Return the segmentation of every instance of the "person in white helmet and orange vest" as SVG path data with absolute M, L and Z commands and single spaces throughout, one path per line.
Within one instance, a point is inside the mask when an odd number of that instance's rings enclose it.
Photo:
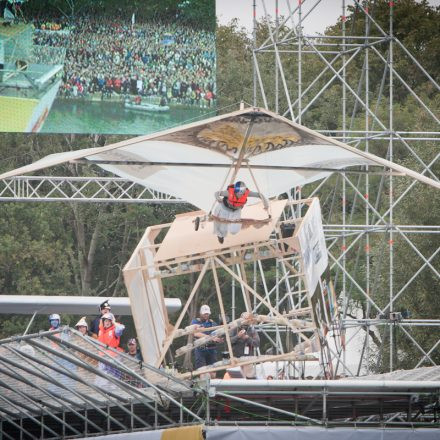
M 110 347 L 123 351 L 120 347 L 120 338 L 125 328 L 124 324 L 117 323 L 113 314 L 109 312 L 102 315 L 100 323 L 99 328 L 98 340 L 104 344 Z
M 264 204 L 264 209 L 268 210 L 269 206 L 268 200 L 262 193 L 258 192 L 250 191 L 247 187 L 245 183 L 241 181 L 238 181 L 234 184 L 230 184 L 225 191 L 219 191 L 214 194 L 217 202 L 212 215 L 228 222 L 214 222 L 214 230 L 221 244 L 228 233 L 237 234 L 241 229 L 242 224 L 238 221 L 241 219 L 241 211 L 245 204 L 247 203 L 248 197 L 253 197 L 260 198 Z

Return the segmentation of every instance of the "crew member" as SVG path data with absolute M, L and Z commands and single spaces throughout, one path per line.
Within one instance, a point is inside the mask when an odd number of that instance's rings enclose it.
M 233 331 L 230 338 L 234 357 L 240 358 L 240 360 L 245 360 L 247 356 L 256 356 L 256 348 L 258 348 L 260 344 L 260 338 L 254 326 L 250 325 L 246 322 Z M 256 379 L 256 373 L 255 364 L 253 364 L 240 366 L 244 377 L 248 379 Z M 240 316 L 244 320 L 249 320 L 251 314 L 245 312 Z
M 122 348 L 119 347 L 120 343 L 120 338 L 125 328 L 124 324 L 116 323 L 114 315 L 109 312 L 102 315 L 101 320 L 101 324 L 99 328 L 98 340 L 107 346 L 112 347 L 118 349 L 122 352 Z
M 87 336 L 88 334 L 88 325 L 86 319 L 86 317 L 82 317 L 76 324 L 75 327 L 82 335 Z
M 96 339 L 98 338 L 100 323 L 101 325 L 101 319 L 104 314 L 107 313 L 111 312 L 111 308 L 109 303 L 108 300 L 99 305 L 100 315 L 95 318 L 92 322 L 90 328 L 90 335 Z
M 137 344 L 137 342 L 135 338 L 132 338 L 128 340 L 127 346 L 128 350 L 128 354 L 137 360 L 142 361 L 142 356 Z
M 51 314 L 48 319 L 49 319 L 50 326 L 49 330 L 55 330 L 59 328 L 61 320 L 60 319 L 60 315 L 55 313 L 53 314 Z
M 223 338 L 215 337 L 209 343 L 204 346 L 195 348 L 194 352 L 195 354 L 195 367 L 196 369 L 214 364 L 216 362 L 217 354 L 216 343 L 223 342 Z M 207 328 L 218 326 L 210 317 L 211 313 L 209 305 L 202 305 L 200 309 L 200 316 L 192 320 L 191 324 L 196 324 L 200 327 Z M 204 337 L 210 334 L 211 330 L 204 332 L 198 332 L 193 334 L 196 339 Z M 213 379 L 216 377 L 216 372 L 209 373 Z

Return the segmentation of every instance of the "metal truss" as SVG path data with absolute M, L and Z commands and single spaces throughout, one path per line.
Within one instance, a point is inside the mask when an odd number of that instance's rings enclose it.
M 364 380 L 341 380 L 337 381 L 317 380 L 217 380 L 205 381 L 185 380 L 137 361 L 130 357 L 72 329 L 65 328 L 31 335 L 8 338 L 0 341 L 0 437 L 5 439 L 28 438 L 58 439 L 83 437 L 176 427 L 190 424 L 221 425 L 275 425 L 331 427 L 335 426 L 394 427 L 422 427 L 439 428 L 438 412 L 440 408 L 438 379 L 440 375 L 439 367 L 421 369 L 411 381 L 405 380 L 408 374 L 392 373 Z
M 268 39 L 257 45 L 255 20 L 254 35 L 254 105 L 262 105 L 306 125 L 313 120 L 312 112 L 325 100 L 333 84 L 339 85 L 340 106 L 333 109 L 339 125 L 336 129 L 312 126 L 316 130 L 367 151 L 373 151 L 391 160 L 397 159 L 397 153 L 413 160 L 419 172 L 438 180 L 433 170 L 440 157 L 440 152 L 429 157 L 419 154 L 418 146 L 440 141 L 440 120 L 419 89 L 415 90 L 396 65 L 396 58 L 405 59 L 433 90 L 440 91 L 440 86 L 393 33 L 395 5 L 390 1 L 387 28 L 382 28 L 375 18 L 374 0 L 368 8 L 360 0 L 340 0 L 341 16 L 339 35 L 308 35 L 303 32 L 304 24 L 313 17 L 322 0 L 302 0 L 296 3 L 285 1 L 290 13 L 281 20 L 278 14 L 278 7 L 282 0 L 253 0 L 255 17 L 264 15 L 275 19 L 267 29 Z M 440 281 L 439 248 L 427 255 L 422 244 L 438 241 L 440 226 L 426 224 L 420 212 L 420 224 L 398 224 L 395 220 L 396 211 L 417 187 L 415 181 L 406 180 L 405 188 L 396 193 L 398 177 L 374 177 L 367 174 L 355 177 L 342 173 L 335 173 L 314 186 L 295 188 L 289 196 L 294 200 L 314 196 L 320 197 L 332 276 L 343 309 L 341 327 L 333 331 L 345 335 L 347 351 L 352 346 L 357 350 L 362 345 L 362 354 L 357 366 L 350 369 L 342 346 L 330 349 L 328 361 L 336 361 L 336 374 L 361 374 L 370 371 L 372 357 L 386 357 L 389 371 L 399 368 L 395 341 L 397 332 L 411 344 L 419 355 L 413 359 L 413 366 L 436 364 L 432 354 L 440 345 L 440 325 L 436 319 L 399 319 L 399 302 L 414 293 L 413 288 L 419 277 L 429 272 L 436 282 Z M 61 201 L 123 203 L 185 203 L 167 195 L 155 192 L 122 178 L 25 177 L 0 180 L 0 201 Z M 416 124 L 403 131 L 396 128 L 395 120 L 398 114 L 394 104 L 396 87 L 405 91 L 428 120 L 426 131 L 421 131 Z M 279 261 L 277 287 L 264 286 L 265 294 L 279 294 L 281 284 L 286 285 L 284 294 L 272 303 L 281 308 L 287 301 L 296 307 L 301 305 L 301 287 L 297 281 L 287 280 L 288 265 Z M 347 6 L 356 6 L 358 15 L 364 19 L 365 27 L 363 35 L 355 35 L 346 27 Z M 395 248 L 397 244 L 414 258 L 404 277 L 396 278 L 397 254 Z M 438 337 L 429 345 L 414 334 L 413 329 L 430 326 L 430 332 Z M 269 82 L 263 76 L 261 58 L 273 55 L 274 70 Z M 314 77 L 307 77 L 304 71 L 310 56 L 319 61 L 322 68 Z M 373 69 L 381 75 L 380 85 L 373 90 L 370 79 Z M 262 268 L 255 264 L 254 282 L 263 282 Z M 382 337 L 382 348 L 378 349 L 372 342 L 372 333 Z M 362 66 L 357 77 L 352 75 L 355 62 Z M 278 328 L 274 342 L 281 351 Z M 350 317 L 350 308 L 355 315 L 362 312 L 363 316 Z M 379 335 L 379 328 L 387 328 Z
M 427 88 L 440 91 L 440 86 L 394 34 L 394 2 L 389 2 L 386 30 L 375 20 L 375 1 L 340 0 L 341 18 L 338 31 L 328 35 L 307 35 L 303 26 L 314 17 L 321 0 L 302 0 L 295 3 L 284 1 L 289 13 L 281 18 L 278 13 L 282 0 L 253 0 L 254 32 L 253 62 L 254 66 L 254 106 L 262 105 L 316 130 L 367 151 L 372 151 L 392 161 L 402 157 L 410 158 L 420 172 L 439 181 L 433 170 L 440 157 L 438 152 L 429 157 L 420 155 L 420 146 L 439 141 L 440 118 L 426 101 L 420 88 L 416 91 L 395 62 L 403 59 L 425 80 Z M 439 247 L 428 255 L 423 249 L 423 244 L 438 241 L 440 227 L 427 224 L 420 211 L 420 224 L 396 224 L 395 219 L 396 211 L 413 192 L 416 182 L 407 180 L 403 191 L 396 192 L 397 177 L 383 177 L 379 181 L 368 175 L 354 178 L 342 173 L 333 175 L 313 187 L 296 188 L 291 195 L 293 199 L 320 196 L 332 277 L 343 308 L 340 332 L 346 337 L 347 350 L 363 348 L 355 371 L 348 371 L 346 353 L 341 346 L 331 357 L 337 364 L 336 373 L 360 375 L 369 372 L 374 358 L 386 359 L 388 371 L 400 368 L 396 343 L 396 332 L 413 346 L 419 355 L 414 357 L 412 367 L 435 364 L 432 356 L 440 344 L 440 325 L 437 319 L 402 319 L 398 303 L 414 293 L 415 280 L 429 271 L 438 284 L 440 280 Z M 421 131 L 416 121 L 404 131 L 399 131 L 394 122 L 399 115 L 395 105 L 395 90 L 404 90 L 426 119 L 426 131 Z M 330 99 L 329 91 L 334 84 L 339 86 L 333 112 L 339 126 L 335 129 L 316 126 L 312 111 Z M 397 254 L 395 248 L 396 243 L 414 258 L 404 277 L 396 277 Z M 353 6 L 366 26 L 359 36 L 345 24 L 349 6 Z M 266 40 L 257 44 L 256 32 L 257 26 L 256 17 L 265 15 L 267 25 Z M 414 329 L 430 325 L 430 333 L 437 336 L 431 345 L 414 335 Z M 304 73 L 308 61 L 313 59 L 322 69 L 312 77 Z M 264 75 L 263 60 L 267 62 L 268 56 L 273 57 L 273 75 L 268 79 Z M 380 85 L 372 88 L 371 74 L 381 75 Z M 381 338 L 381 349 L 372 343 L 372 333 Z
M 249 381 L 239 380 L 211 380 L 208 386 L 209 399 L 204 404 L 204 411 L 207 418 L 206 424 L 212 423 L 213 418 L 218 425 L 288 425 L 334 427 L 340 426 L 347 427 L 421 427 L 440 428 L 437 413 L 440 407 L 438 397 L 438 384 L 436 380 L 426 381 L 421 380 L 408 382 L 393 380 L 349 380 L 329 381 L 315 380 Z M 438 376 L 438 371 L 433 374 L 433 379 Z
M 81 437 L 112 432 L 157 429 L 162 427 L 179 426 L 188 423 L 199 423 L 203 421 L 200 417 L 182 404 L 182 396 L 188 393 L 193 396 L 197 393 L 191 388 L 191 384 L 140 362 L 91 338 L 85 337 L 78 332 L 67 328 L 32 335 L 10 338 L 0 341 L 0 438 L 50 438 Z
M 126 179 L 115 177 L 63 177 L 41 176 L 21 176 L 12 178 L 0 180 L 0 201 L 58 202 L 63 201 L 121 203 L 145 203 L 149 204 L 180 203 L 186 203 L 169 195 L 145 187 Z

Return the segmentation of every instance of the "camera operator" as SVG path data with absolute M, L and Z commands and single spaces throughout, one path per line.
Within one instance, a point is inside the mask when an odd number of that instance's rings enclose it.
M 232 332 L 231 339 L 232 348 L 234 357 L 243 359 L 248 356 L 256 356 L 256 348 L 258 348 L 260 344 L 260 338 L 254 326 L 244 323 Z M 254 364 L 240 366 L 244 377 L 248 379 L 256 379 L 256 372 Z M 252 316 L 245 311 L 241 316 L 242 319 L 247 320 Z

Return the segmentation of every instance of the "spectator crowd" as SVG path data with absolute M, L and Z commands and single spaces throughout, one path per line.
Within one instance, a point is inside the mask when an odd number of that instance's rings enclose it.
M 60 91 L 61 96 L 70 98 L 107 99 L 118 97 L 122 99 L 132 96 L 150 97 L 164 100 L 168 103 L 179 103 L 209 108 L 215 100 L 215 32 L 191 28 L 177 23 L 133 22 L 129 19 L 116 21 L 114 18 L 93 16 L 78 17 L 73 27 L 61 22 L 57 30 L 43 22 L 35 20 L 34 44 L 40 49 L 38 53 L 53 48 L 64 48 L 66 52 L 63 81 Z

